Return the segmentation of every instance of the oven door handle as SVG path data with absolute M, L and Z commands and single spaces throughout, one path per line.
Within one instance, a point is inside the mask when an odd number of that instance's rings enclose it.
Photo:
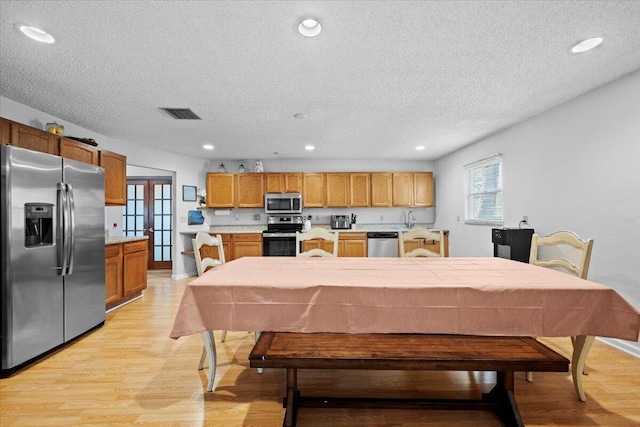
M 288 238 L 292 237 L 294 238 L 296 237 L 296 233 L 265 233 L 267 232 L 263 233 L 263 238 Z

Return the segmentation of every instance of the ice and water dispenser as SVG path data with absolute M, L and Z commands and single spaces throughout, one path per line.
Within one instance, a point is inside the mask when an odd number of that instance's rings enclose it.
M 492 228 L 492 241 L 494 245 L 494 257 L 499 257 L 528 263 L 532 236 L 535 230 L 531 228 Z
M 25 246 L 29 247 L 53 244 L 53 211 L 54 205 L 45 203 L 27 203 L 25 206 Z

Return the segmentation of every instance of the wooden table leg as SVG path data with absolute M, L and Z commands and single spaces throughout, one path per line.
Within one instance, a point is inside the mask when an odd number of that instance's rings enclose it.
M 582 376 L 587 356 L 595 340 L 595 336 L 589 336 L 581 335 L 574 338 L 573 343 L 573 352 L 571 364 L 571 370 L 575 389 L 580 401 L 586 401 L 586 397 L 584 391 L 582 381 Z
M 506 427 L 525 427 L 518 409 L 514 393 L 514 375 L 513 371 L 498 371 L 496 385 L 489 393 L 485 393 L 481 396 L 483 401 L 491 402 L 497 406 L 496 413 Z
M 217 362 L 216 357 L 216 350 L 214 338 L 213 331 L 208 331 L 200 333 L 202 338 L 207 356 L 209 358 L 208 379 L 207 391 L 212 392 L 214 389 L 214 382 Z
M 297 384 L 297 369 L 287 368 L 286 372 L 287 394 L 284 402 L 286 409 L 283 427 L 294 427 L 296 422 L 297 410 L 297 399 L 298 395 Z

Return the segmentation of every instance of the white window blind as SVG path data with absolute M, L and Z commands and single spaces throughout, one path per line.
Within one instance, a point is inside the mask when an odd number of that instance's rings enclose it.
M 464 166 L 465 179 L 466 207 L 466 213 L 465 222 L 471 224 L 484 224 L 501 225 L 503 220 L 502 174 L 502 160 L 500 154 L 489 158 L 484 159 L 468 164 Z

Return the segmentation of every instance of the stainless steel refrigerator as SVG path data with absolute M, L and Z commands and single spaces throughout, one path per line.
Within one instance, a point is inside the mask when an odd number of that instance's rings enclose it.
M 2 280 L 0 308 L 1 354 L 2 376 L 7 376 L 32 362 L 45 353 L 105 323 L 105 280 L 104 169 L 97 166 L 1 144 L 1 168 Z

